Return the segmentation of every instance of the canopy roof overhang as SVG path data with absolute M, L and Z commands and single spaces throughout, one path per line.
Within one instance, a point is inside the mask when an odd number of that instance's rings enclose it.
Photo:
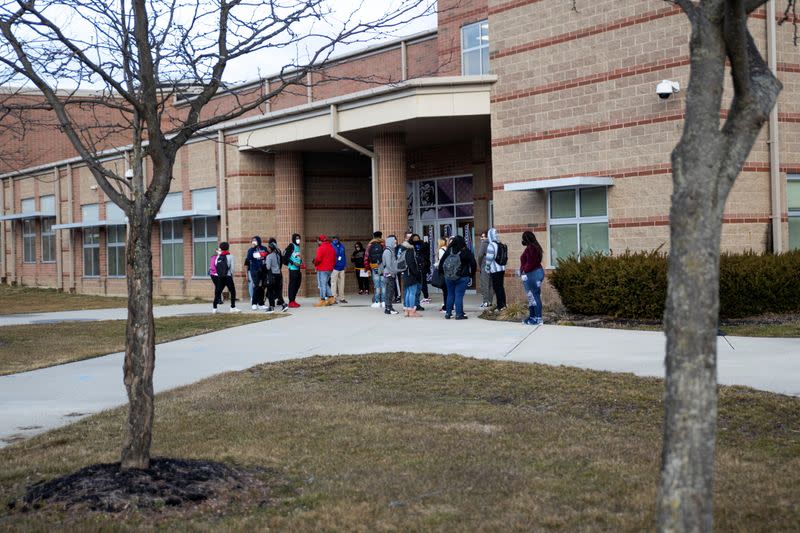
M 56 216 L 55 212 L 50 212 L 36 211 L 34 212 L 20 213 L 8 214 L 0 216 L 0 221 L 19 220 L 37 218 L 52 217 Z
M 598 186 L 611 186 L 615 183 L 612 177 L 600 176 L 575 176 L 561 178 L 534 180 L 522 182 L 508 183 L 504 185 L 504 191 L 510 191 L 541 190 L 549 189 Z
M 250 126 L 239 134 L 239 150 L 288 150 L 322 152 L 338 152 L 347 149 L 342 143 L 333 138 L 332 134 L 341 134 L 351 141 L 362 146 L 371 146 L 376 135 L 382 132 L 400 132 L 406 134 L 406 146 L 410 148 L 470 141 L 480 134 L 489 142 L 490 126 L 490 92 L 496 76 L 463 76 L 422 78 L 376 88 L 267 114 L 260 124 Z

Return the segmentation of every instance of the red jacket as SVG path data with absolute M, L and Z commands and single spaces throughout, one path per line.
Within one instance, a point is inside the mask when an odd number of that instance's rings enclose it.
M 317 271 L 333 271 L 336 261 L 336 253 L 330 242 L 325 241 L 321 243 L 317 250 L 316 255 L 313 262 Z

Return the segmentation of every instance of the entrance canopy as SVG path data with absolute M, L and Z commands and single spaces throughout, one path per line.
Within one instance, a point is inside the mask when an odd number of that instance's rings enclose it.
M 239 149 L 244 151 L 269 149 L 320 152 L 335 152 L 343 150 L 343 145 L 332 137 L 332 133 L 345 134 L 349 140 L 363 146 L 371 146 L 377 132 L 392 131 L 405 133 L 406 146 L 411 147 L 469 141 L 479 134 L 489 136 L 490 94 L 491 87 L 496 80 L 496 76 L 466 76 L 421 78 L 337 97 L 267 114 L 258 123 L 239 130 Z
M 605 186 L 611 186 L 615 183 L 612 177 L 598 176 L 576 176 L 570 177 L 536 180 L 522 182 L 508 183 L 504 185 L 504 191 L 541 190 L 548 189 L 574 187 Z

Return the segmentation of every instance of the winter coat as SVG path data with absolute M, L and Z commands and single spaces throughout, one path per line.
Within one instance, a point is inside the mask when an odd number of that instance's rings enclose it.
M 396 277 L 398 273 L 396 252 L 395 254 L 396 246 L 396 239 L 393 237 L 387 237 L 385 247 L 381 262 L 384 276 L 389 277 Z
M 542 267 L 542 252 L 533 245 L 527 245 L 520 258 L 520 274 L 527 274 Z
M 368 270 L 375 269 L 380 269 L 380 263 L 376 264 L 370 264 L 369 257 L 369 250 L 371 246 L 375 243 L 379 244 L 385 248 L 385 244 L 383 239 L 377 238 L 372 238 L 369 242 L 365 248 L 364 261 L 364 268 Z
M 332 245 L 336 254 L 336 258 L 334 268 L 334 270 L 339 271 L 345 270 L 347 265 L 346 260 L 346 253 L 344 244 L 340 241 L 337 241 L 334 245 L 332 242 Z
M 477 264 L 473 253 L 467 248 L 465 248 L 460 252 L 461 266 L 459 270 L 460 277 L 471 277 L 477 270 Z M 446 260 L 452 253 L 452 248 L 447 248 L 440 260 L 437 268 L 440 274 L 444 275 L 444 264 Z
M 228 272 L 227 277 L 232 277 L 234 273 L 234 260 L 233 256 L 229 253 L 225 253 L 226 260 L 228 265 Z M 218 277 L 216 268 L 216 264 L 218 256 L 216 254 L 211 257 L 210 262 L 210 266 L 209 273 L 211 276 Z
M 301 247 L 293 242 L 294 243 L 290 243 L 284 251 L 284 256 L 289 255 L 289 259 L 288 270 L 300 270 L 302 264 Z
M 422 282 L 421 272 L 416 251 L 415 246 L 407 242 L 403 242 L 401 245 L 404 250 L 407 267 L 403 274 L 403 286 L 409 286 Z
M 282 257 L 278 249 L 276 249 L 268 254 L 266 261 L 266 269 L 274 274 L 281 274 L 282 261 Z
M 261 237 L 255 235 L 254 239 L 258 243 L 256 246 L 249 248 L 246 257 L 244 264 L 251 274 L 251 276 L 257 274 L 265 267 L 266 259 L 268 252 L 267 248 L 262 245 Z
M 331 243 L 327 241 L 322 241 L 318 247 L 314 261 L 315 266 L 317 271 L 327 271 L 329 272 L 333 270 L 336 262 L 336 253 Z
M 497 264 L 496 259 L 498 248 L 499 239 L 497 235 L 497 231 L 493 228 L 488 231 L 489 240 L 485 257 L 484 264 L 485 271 L 491 273 L 501 272 L 505 271 L 505 266 Z
M 360 250 L 355 250 L 351 256 L 351 261 L 355 269 L 361 270 L 365 269 L 365 258 L 366 252 L 362 249 Z

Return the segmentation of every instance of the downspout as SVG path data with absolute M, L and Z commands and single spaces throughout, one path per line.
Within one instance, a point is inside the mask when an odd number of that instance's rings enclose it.
M 75 262 L 74 239 L 73 229 L 71 227 L 68 231 L 68 251 L 70 259 L 69 286 L 69 293 L 76 293 L 76 267 Z M 71 166 L 69 163 L 66 168 L 67 184 L 68 214 L 69 223 L 74 223 L 73 193 L 73 181 L 74 179 Z
M 782 211 L 780 169 L 780 155 L 778 109 L 778 102 L 776 102 L 769 114 L 768 140 L 771 201 L 772 241 L 772 253 L 779 253 L 783 251 Z M 768 0 L 766 21 L 767 27 L 768 66 L 773 75 L 777 78 L 777 54 L 776 15 L 775 0 Z
M 63 258 L 62 245 L 63 237 L 61 231 L 55 232 L 56 248 L 56 252 L 57 288 L 62 291 L 64 290 L 63 281 Z M 55 224 L 61 224 L 61 192 L 60 173 L 58 167 L 54 167 L 55 200 L 55 218 L 56 216 Z
M 221 129 L 218 133 L 217 145 L 218 153 L 217 157 L 218 173 L 219 207 L 220 207 L 220 238 L 223 242 L 228 240 L 228 224 L 227 201 L 226 172 L 226 161 L 224 133 Z
M 12 282 L 8 283 L 11 285 L 17 285 L 17 245 L 16 238 L 17 230 L 16 232 L 17 221 L 15 220 L 10 221 L 11 245 L 11 264 Z M 16 193 L 15 180 L 13 177 L 9 179 L 11 199 L 11 208 L 12 214 L 16 209 Z
M 401 80 L 404 81 L 408 79 L 407 45 L 405 41 L 401 41 Z
M 364 155 L 371 158 L 372 205 L 373 223 L 373 231 L 377 231 L 379 227 L 378 188 L 377 177 L 378 160 L 377 156 L 374 152 L 367 149 L 340 135 L 339 132 L 338 109 L 335 104 L 330 106 L 331 124 L 331 138 Z
M 0 234 L 2 238 L 0 242 L 2 245 L 2 253 L 0 256 L 0 268 L 2 271 L 2 282 L 8 282 L 7 263 L 7 259 L 6 252 L 8 248 L 7 243 L 8 238 L 6 232 L 6 221 L 0 221 Z M 6 215 L 5 202 L 5 180 L 0 180 L 0 215 Z

